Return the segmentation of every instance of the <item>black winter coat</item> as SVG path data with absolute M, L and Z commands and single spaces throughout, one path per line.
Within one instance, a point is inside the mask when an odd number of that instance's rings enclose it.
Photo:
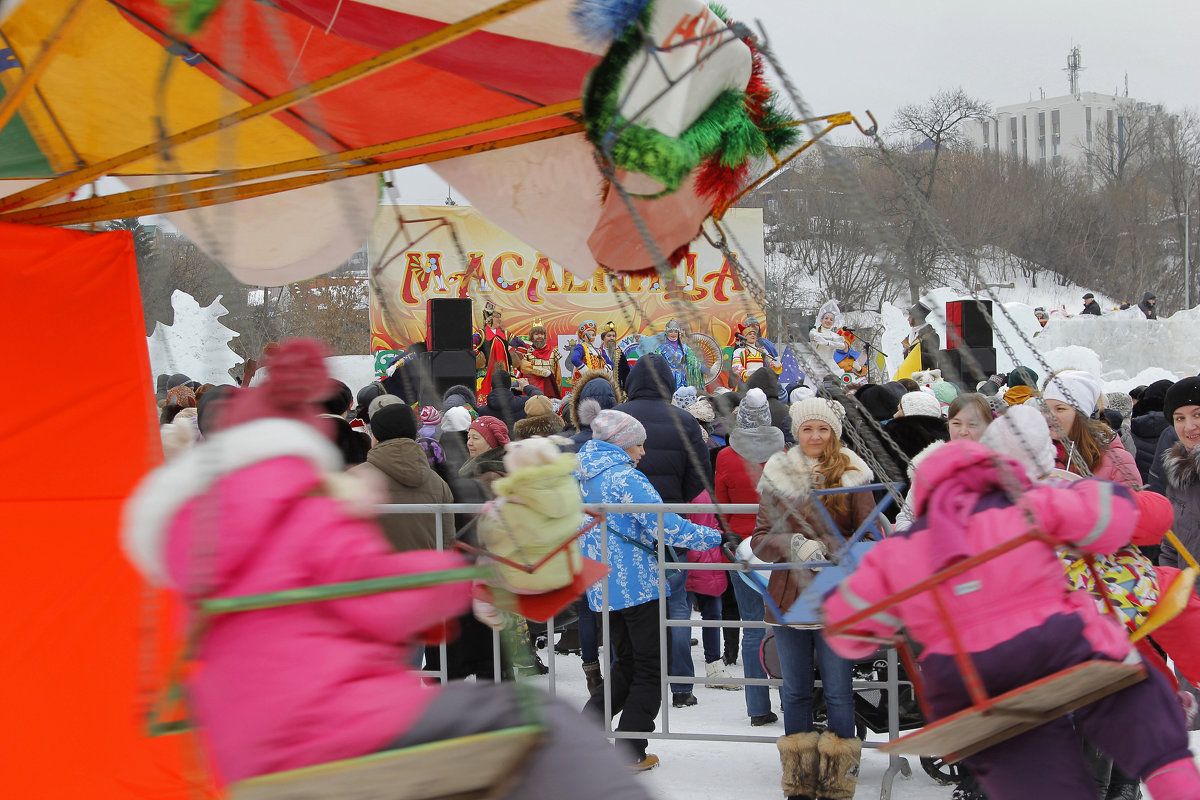
M 645 454 L 637 465 L 638 470 L 646 475 L 665 503 L 691 502 L 712 480 L 711 464 L 698 421 L 685 411 L 670 403 L 675 384 L 669 365 L 661 355 L 653 353 L 640 357 L 631 370 L 627 384 L 628 401 L 617 406 L 616 410 L 627 413 L 639 420 L 646 429 Z
M 1137 417 L 1132 418 L 1130 422 L 1130 431 L 1136 445 L 1135 460 L 1143 483 L 1149 482 L 1155 454 L 1158 442 L 1164 430 L 1172 426 L 1161 411 L 1152 411 Z
M 490 392 L 487 398 L 487 402 L 479 409 L 479 416 L 493 416 L 505 423 L 511 433 L 516 422 L 526 417 L 524 406 L 525 398 L 516 397 L 509 388 L 497 388 Z
M 893 440 L 910 460 L 935 441 L 949 441 L 947 422 L 942 419 L 929 416 L 907 416 L 894 419 L 884 426 L 884 430 Z

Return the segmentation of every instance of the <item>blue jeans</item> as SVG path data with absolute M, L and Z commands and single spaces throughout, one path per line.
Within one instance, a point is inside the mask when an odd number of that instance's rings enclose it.
M 856 737 L 852 683 L 852 662 L 835 654 L 825 641 L 819 630 L 779 626 L 774 628 L 776 642 L 783 675 L 781 695 L 786 735 L 813 730 L 814 652 L 819 666 L 830 731 L 843 739 Z
M 576 604 L 578 617 L 577 627 L 582 659 L 583 663 L 598 662 L 598 631 L 601 619 L 598 613 L 591 610 L 585 594 Z
M 712 596 L 688 591 L 689 603 L 697 607 L 703 620 L 722 620 L 722 604 L 720 596 Z M 721 628 L 715 627 L 702 627 L 702 634 L 703 650 L 706 664 L 722 659 L 722 651 Z M 691 629 L 685 629 L 688 633 L 690 642 Z
M 741 655 L 745 678 L 768 678 L 762 664 L 760 650 L 765 631 L 761 628 L 742 628 Z M 764 617 L 764 601 L 762 596 L 757 590 L 750 586 L 736 573 L 731 573 L 730 578 L 738 604 L 741 621 L 762 621 Z M 771 709 L 769 687 L 746 685 L 745 690 L 746 707 L 748 716 L 761 716 L 770 713 Z
M 668 627 L 668 675 L 693 676 L 694 672 L 691 651 L 691 628 Z M 691 609 L 687 592 L 685 586 L 687 574 L 685 570 L 679 570 L 668 578 L 667 583 L 668 594 L 667 603 L 668 619 L 686 620 L 691 618 Z M 687 693 L 693 691 L 693 683 L 671 683 L 671 693 Z

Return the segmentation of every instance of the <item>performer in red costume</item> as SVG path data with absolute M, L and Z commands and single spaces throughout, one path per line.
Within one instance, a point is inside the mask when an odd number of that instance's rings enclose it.
M 520 364 L 521 373 L 530 383 L 543 391 L 546 396 L 553 398 L 561 398 L 561 355 L 557 348 L 548 341 L 547 331 L 540 321 L 530 329 L 531 350 L 523 355 Z
M 497 371 L 503 371 L 512 374 L 513 370 L 509 355 L 508 336 L 502 325 L 502 312 L 490 301 L 486 301 L 483 312 L 483 332 L 475 334 L 479 340 L 476 351 L 477 381 L 477 392 L 478 400 L 481 404 L 485 402 L 492 388 L 492 380 Z

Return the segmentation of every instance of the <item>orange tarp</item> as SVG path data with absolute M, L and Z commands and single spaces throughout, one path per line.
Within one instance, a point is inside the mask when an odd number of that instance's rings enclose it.
M 16 798 L 159 799 L 188 797 L 190 742 L 184 735 L 151 740 L 144 736 L 138 688 L 143 662 L 139 632 L 143 596 L 142 583 L 120 553 L 117 530 L 123 501 L 140 477 L 161 458 L 132 240 L 127 232 L 91 235 L 82 231 L 0 224 L 3 282 L 0 298 L 0 340 L 4 355 L 4 391 L 0 392 L 0 531 L 5 543 L 0 565 L 0 675 L 0 774 L 5 775 L 5 795 Z

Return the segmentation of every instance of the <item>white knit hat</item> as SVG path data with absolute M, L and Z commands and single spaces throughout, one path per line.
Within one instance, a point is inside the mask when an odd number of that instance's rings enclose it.
M 464 406 L 455 406 L 446 410 L 443 415 L 442 422 L 442 430 L 448 432 L 456 432 L 468 430 L 472 420 L 470 413 Z
M 813 397 L 794 404 L 790 408 L 791 427 L 794 438 L 799 440 L 799 429 L 805 421 L 818 420 L 827 423 L 832 429 L 837 438 L 841 437 L 843 429 L 844 408 L 835 401 L 817 397 Z
M 815 396 L 815 391 L 811 388 L 807 386 L 799 386 L 792 390 L 789 396 L 789 403 L 794 404 L 813 397 Z
M 904 393 L 900 400 L 900 407 L 905 417 L 912 416 L 925 416 L 938 418 L 942 417 L 940 401 L 933 394 L 922 391 Z
M 1035 479 L 1047 474 L 1055 467 L 1055 449 L 1052 443 L 1048 424 L 1040 412 L 1029 405 L 1018 405 L 1013 407 L 987 427 L 980 439 L 980 443 L 1016 460 L 1024 466 L 1028 475 Z
M 1090 417 L 1096 412 L 1102 388 L 1098 380 L 1090 373 L 1079 370 L 1064 370 L 1051 377 L 1043 392 L 1043 400 L 1056 400 L 1075 407 L 1085 415 Z

